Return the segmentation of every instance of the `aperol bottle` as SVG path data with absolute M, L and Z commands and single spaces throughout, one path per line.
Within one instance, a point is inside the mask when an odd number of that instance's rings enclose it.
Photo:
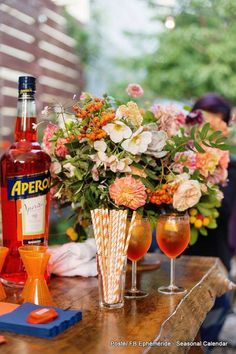
M 49 191 L 50 181 L 50 157 L 41 149 L 40 145 L 37 141 L 36 125 L 36 110 L 35 103 L 36 79 L 31 76 L 23 76 L 19 78 L 19 92 L 17 108 L 17 115 L 15 129 L 15 141 L 6 153 L 1 157 L 1 192 L 2 214 L 3 245 L 9 248 L 9 252 L 0 276 L 2 281 L 7 285 L 20 286 L 24 284 L 26 278 L 26 274 L 18 251 L 18 247 L 26 244 L 33 245 L 47 245 L 48 233 L 49 213 L 50 195 Z

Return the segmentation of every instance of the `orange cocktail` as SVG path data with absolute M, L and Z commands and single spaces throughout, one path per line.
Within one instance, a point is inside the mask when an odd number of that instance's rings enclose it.
M 158 222 L 156 237 L 159 248 L 170 258 L 174 258 L 178 256 L 185 250 L 188 245 L 190 238 L 190 231 L 188 218 L 179 219 L 177 223 L 175 217 L 174 219 L 162 217 Z
M 135 225 L 132 232 L 131 237 L 128 248 L 127 255 L 128 259 L 132 261 L 136 261 L 140 259 L 145 255 L 149 248 L 151 244 L 152 238 L 152 231 L 150 223 L 149 223 L 148 219 L 139 219 L 135 221 Z
M 175 282 L 175 271 L 174 267 L 175 263 L 175 258 L 181 254 L 187 247 L 190 240 L 190 229 L 189 218 L 188 214 L 166 214 L 159 217 L 157 221 L 157 228 L 156 237 L 159 248 L 171 259 L 170 285 L 166 287 L 164 286 L 158 288 L 158 291 L 165 294 L 175 294 L 182 293 L 186 291 L 184 288 L 178 287 L 174 284 Z
M 128 259 L 132 261 L 132 284 L 131 288 L 125 292 L 125 298 L 141 298 L 146 297 L 149 293 L 137 289 L 137 261 L 145 255 L 149 248 L 151 244 L 152 238 L 152 229 L 149 220 L 145 218 L 141 218 L 140 216 L 136 216 L 135 223 L 131 234 L 131 238 L 129 244 L 127 254 Z M 128 221 L 127 225 L 129 229 L 129 222 Z

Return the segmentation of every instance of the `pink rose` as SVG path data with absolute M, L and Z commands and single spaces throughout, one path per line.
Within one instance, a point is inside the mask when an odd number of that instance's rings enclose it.
M 144 90 L 142 88 L 139 84 L 129 84 L 126 89 L 127 94 L 130 96 L 135 97 L 139 97 L 143 95 L 144 94 Z

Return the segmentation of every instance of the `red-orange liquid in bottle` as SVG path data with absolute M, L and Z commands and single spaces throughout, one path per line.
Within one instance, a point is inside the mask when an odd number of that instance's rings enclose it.
M 36 116 L 34 96 L 35 90 L 35 78 L 26 76 L 19 78 L 19 95 L 17 108 L 18 112 L 15 129 L 15 141 L 7 152 L 1 157 L 1 195 L 2 213 L 3 245 L 9 248 L 9 252 L 0 276 L 3 282 L 8 285 L 21 286 L 25 283 L 26 273 L 17 248 L 25 244 L 38 245 L 47 245 L 49 216 L 50 196 L 49 192 L 50 178 L 49 167 L 50 169 L 50 158 L 41 148 L 37 140 L 36 130 L 34 126 L 36 123 Z

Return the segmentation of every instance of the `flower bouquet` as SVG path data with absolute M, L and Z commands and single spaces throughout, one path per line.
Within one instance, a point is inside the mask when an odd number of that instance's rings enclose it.
M 207 229 L 217 227 L 216 220 L 223 195 L 218 186 L 226 182 L 229 156 L 225 142 L 226 138 L 220 131 L 216 131 L 200 112 L 185 114 L 172 105 L 168 106 L 155 105 L 145 110 L 139 107 L 134 100 L 121 104 L 112 97 L 105 95 L 101 98 L 95 97 L 88 93 L 83 93 L 78 100 L 74 100 L 71 109 L 63 107 L 47 107 L 47 115 L 57 114 L 58 123 L 49 123 L 44 133 L 43 144 L 45 149 L 50 155 L 52 159 L 51 171 L 53 184 L 52 193 L 60 204 L 71 204 L 73 210 L 77 216 L 77 227 L 74 231 L 76 236 L 80 232 L 80 228 L 90 220 L 90 210 L 97 208 L 127 209 L 130 214 L 135 210 L 141 215 L 149 218 L 154 225 L 159 214 L 167 212 L 189 212 L 191 225 L 191 243 L 196 242 L 199 233 L 206 235 Z M 140 90 L 130 88 L 127 92 L 136 97 L 139 96 Z

